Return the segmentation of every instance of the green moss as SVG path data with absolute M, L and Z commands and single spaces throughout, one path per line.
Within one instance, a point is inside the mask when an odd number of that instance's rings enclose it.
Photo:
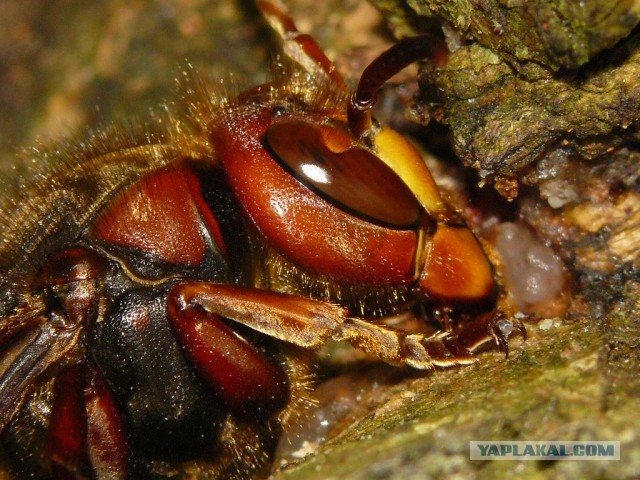
M 547 465 L 539 462 L 473 462 L 468 459 L 470 440 L 555 440 L 560 439 L 621 440 L 627 460 L 640 451 L 637 436 L 640 420 L 630 413 L 640 405 L 640 397 L 630 398 L 614 411 L 603 408 L 602 393 L 608 389 L 600 368 L 606 337 L 599 328 L 592 328 L 585 322 L 575 322 L 543 332 L 534 330 L 532 339 L 507 360 L 496 354 L 486 354 L 477 365 L 453 371 L 438 371 L 421 378 L 407 380 L 388 390 L 386 398 L 371 412 L 356 421 L 303 463 L 274 475 L 277 480 L 350 479 L 421 479 L 457 475 L 461 478 L 557 478 L 570 474 L 582 478 L 631 478 L 635 467 L 626 462 L 611 462 L 593 469 L 589 462 L 566 462 Z
M 585 64 L 595 55 L 628 35 L 638 22 L 640 14 L 640 5 L 634 0 L 621 1 L 614 4 L 606 0 L 583 2 L 576 0 L 542 0 L 528 1 L 492 0 L 458 0 L 454 1 L 438 0 L 409 0 L 409 4 L 421 15 L 438 17 L 466 36 L 474 39 L 479 43 L 496 51 L 506 58 L 511 58 L 520 62 L 535 62 L 553 70 L 564 68 L 575 68 Z

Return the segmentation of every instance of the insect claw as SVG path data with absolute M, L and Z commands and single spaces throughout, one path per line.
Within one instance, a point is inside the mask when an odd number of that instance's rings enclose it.
M 519 318 L 508 319 L 501 313 L 494 322 L 491 322 L 490 332 L 494 339 L 499 350 L 505 353 L 505 358 L 509 358 L 509 338 L 516 328 L 526 341 L 526 328 Z
M 498 349 L 503 352 L 504 352 L 505 356 L 505 359 L 509 358 L 509 346 L 508 339 L 504 337 L 500 337 L 497 340 L 498 345 Z
M 517 328 L 521 335 L 523 339 L 523 341 L 526 341 L 527 337 L 527 331 L 525 326 L 521 318 L 517 317 L 513 319 L 514 327 Z

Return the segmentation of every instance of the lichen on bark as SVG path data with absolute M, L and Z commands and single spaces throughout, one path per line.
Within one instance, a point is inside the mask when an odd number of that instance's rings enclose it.
M 606 65 L 592 64 L 575 72 L 552 73 L 538 66 L 539 75 L 535 78 L 521 76 L 506 62 L 492 51 L 476 43 L 452 53 L 449 64 L 445 68 L 425 70 L 423 83 L 430 92 L 435 91 L 444 112 L 445 122 L 451 126 L 455 150 L 464 162 L 479 170 L 481 178 L 498 181 L 498 187 L 505 196 L 512 198 L 518 193 L 503 187 L 515 179 L 531 184 L 538 184 L 548 180 L 544 172 L 535 171 L 542 161 L 556 155 L 555 166 L 563 166 L 561 161 L 570 158 L 605 161 L 617 150 L 637 141 L 637 121 L 640 117 L 640 86 L 636 80 L 640 74 L 640 43 L 638 36 L 633 36 L 612 50 Z
M 640 117 L 640 88 L 636 80 L 640 72 L 639 34 L 634 29 L 640 20 L 640 2 L 631 0 L 613 3 L 606 1 L 535 1 L 531 2 L 486 0 L 471 2 L 461 0 L 453 2 L 413 0 L 409 2 L 417 14 L 439 19 L 446 33 L 451 52 L 448 64 L 438 68 L 427 66 L 421 75 L 422 95 L 419 106 L 438 104 L 430 113 L 451 126 L 455 152 L 467 164 L 479 170 L 482 179 L 496 184 L 497 189 L 507 198 L 516 198 L 519 183 L 540 184 L 549 180 L 548 161 L 544 172 L 536 171 L 540 163 L 550 157 L 556 158 L 554 176 L 562 176 L 565 160 L 573 158 L 603 161 L 613 158 L 618 150 L 638 141 L 637 122 Z M 393 10 L 389 1 L 383 1 L 384 10 Z
M 637 24 L 640 13 L 640 4 L 634 0 L 611 2 L 607 0 L 580 1 L 576 0 L 482 0 L 478 1 L 462 0 L 451 1 L 443 0 L 409 0 L 408 4 L 420 15 L 435 16 L 474 41 L 494 51 L 507 60 L 521 64 L 532 63 L 542 65 L 553 71 L 576 68 L 585 64 L 595 55 L 603 50 L 611 47 L 622 38 L 626 37 Z

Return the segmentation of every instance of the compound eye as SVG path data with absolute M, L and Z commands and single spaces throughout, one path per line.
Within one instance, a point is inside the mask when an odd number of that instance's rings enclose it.
M 340 152 L 332 151 L 327 144 L 331 139 L 333 128 L 319 127 L 311 123 L 299 120 L 289 120 L 276 123 L 267 130 L 265 137 L 266 145 L 278 163 L 302 183 L 320 196 L 348 213 L 373 223 L 388 227 L 406 229 L 414 226 L 420 221 L 421 207 L 413 194 L 395 172 L 369 151 L 359 147 L 352 147 Z M 336 138 L 345 136 L 342 131 L 335 129 Z

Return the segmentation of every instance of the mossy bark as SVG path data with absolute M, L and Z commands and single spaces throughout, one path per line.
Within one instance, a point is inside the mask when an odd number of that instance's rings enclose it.
M 371 410 L 353 421 L 345 430 L 300 464 L 274 475 L 277 480 L 343 479 L 354 480 L 383 479 L 412 480 L 438 478 L 470 478 L 485 479 L 508 478 L 547 479 L 553 478 L 610 479 L 635 479 L 640 463 L 640 421 L 637 414 L 640 408 L 640 382 L 637 374 L 640 363 L 638 340 L 640 332 L 640 283 L 632 282 L 626 285 L 622 297 L 604 317 L 598 319 L 558 320 L 540 327 L 530 327 L 531 338 L 507 360 L 499 355 L 484 354 L 479 364 L 456 371 L 438 371 L 421 378 L 406 380 L 385 390 Z M 498 441 L 578 440 L 582 441 L 609 440 L 621 442 L 621 460 L 590 462 L 568 461 L 470 461 L 469 442 L 473 440 Z

